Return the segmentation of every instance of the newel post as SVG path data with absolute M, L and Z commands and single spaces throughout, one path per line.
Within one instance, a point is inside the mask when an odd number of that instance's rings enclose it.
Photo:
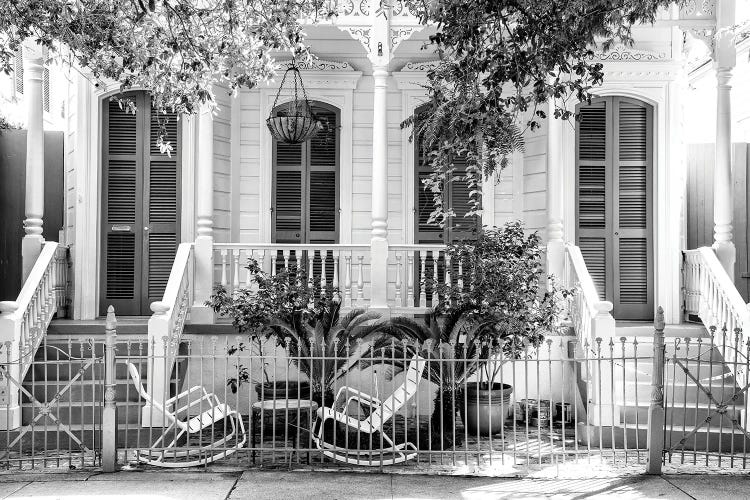
M 647 441 L 648 453 L 647 474 L 661 474 L 664 445 L 664 421 L 665 417 L 664 400 L 664 365 L 665 361 L 664 322 L 664 310 L 659 306 L 655 320 L 655 326 L 653 346 L 653 361 L 651 387 L 651 397 L 648 414 Z
M 105 381 L 104 406 L 102 418 L 102 467 L 104 472 L 115 472 L 117 463 L 117 421 L 115 395 L 115 375 L 116 371 L 115 350 L 117 333 L 116 328 L 116 319 L 113 306 L 109 305 L 107 312 L 105 327 L 105 371 L 104 375 Z
M 613 310 L 613 303 L 608 301 L 601 301 L 594 304 L 595 313 L 596 313 L 592 319 L 592 330 L 591 337 L 595 338 L 599 337 L 604 338 L 612 338 L 615 334 L 615 320 L 610 312 Z
M 168 313 L 171 307 L 160 301 L 155 301 L 150 306 L 153 313 L 148 322 L 148 353 L 146 383 L 148 393 L 154 401 L 162 401 L 169 396 L 167 365 L 168 346 L 170 331 L 170 317 Z M 157 427 L 163 425 L 164 421 L 161 412 L 157 410 L 148 402 L 142 409 L 142 427 Z

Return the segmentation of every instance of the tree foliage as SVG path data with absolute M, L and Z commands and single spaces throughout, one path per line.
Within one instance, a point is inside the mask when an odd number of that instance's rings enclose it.
M 413 0 L 409 2 L 410 11 L 418 13 L 422 22 L 436 24 L 436 32 L 430 36 L 430 43 L 441 56 L 441 64 L 428 74 L 428 108 L 420 117 L 407 119 L 402 126 L 414 126 L 433 168 L 433 174 L 424 187 L 433 192 L 436 210 L 431 217 L 442 224 L 450 213 L 442 209 L 442 191 L 449 182 L 466 182 L 472 190 L 492 173 L 500 171 L 506 166 L 509 154 L 522 147 L 521 133 L 526 130 L 536 130 L 548 116 L 546 102 L 551 99 L 555 101 L 554 118 L 568 120 L 573 116 L 572 106 L 565 106 L 571 98 L 587 103 L 603 80 L 602 65 L 592 59 L 597 45 L 606 50 L 614 43 L 632 43 L 632 27 L 639 23 L 653 23 L 659 9 L 675 3 L 667 0 Z M 467 156 L 467 174 L 455 174 L 451 160 L 459 155 Z
M 233 90 L 243 86 L 251 88 L 275 75 L 273 51 L 292 53 L 299 57 L 309 57 L 304 43 L 303 20 L 331 17 L 335 12 L 335 0 L 138 0 L 0 0 L 0 69 L 10 72 L 14 53 L 27 38 L 35 40 L 48 50 L 51 57 L 60 57 L 91 74 L 94 81 L 116 81 L 124 91 L 135 87 L 150 90 L 153 108 L 161 114 L 169 110 L 179 113 L 194 113 L 204 102 L 214 106 L 213 89 L 215 84 L 221 84 Z

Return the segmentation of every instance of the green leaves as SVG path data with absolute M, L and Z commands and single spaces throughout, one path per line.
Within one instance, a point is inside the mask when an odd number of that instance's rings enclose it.
M 476 184 L 505 167 L 511 154 L 523 147 L 523 133 L 538 130 L 546 117 L 547 100 L 555 98 L 554 118 L 569 120 L 574 113 L 565 106 L 568 100 L 588 101 L 603 78 L 602 64 L 592 61 L 592 48 L 599 39 L 605 48 L 615 41 L 630 43 L 632 24 L 653 22 L 657 10 L 673 3 L 667 0 L 624 0 L 617 2 L 606 0 L 437 0 L 430 2 L 407 2 L 411 11 L 418 14 L 423 23 L 434 23 L 438 30 L 429 39 L 442 59 L 442 64 L 428 75 L 429 113 L 417 120 L 406 119 L 401 127 L 417 126 L 413 133 L 424 137 L 425 149 L 435 172 L 431 187 L 452 168 L 451 158 L 468 153 L 470 167 L 475 166 L 463 181 Z M 433 219 L 441 223 L 446 219 L 438 192 L 435 196 L 436 207 Z

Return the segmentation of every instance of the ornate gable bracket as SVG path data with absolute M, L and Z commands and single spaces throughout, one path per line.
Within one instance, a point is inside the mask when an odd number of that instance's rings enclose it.
M 315 88 L 320 89 L 333 88 L 340 89 L 355 89 L 358 81 L 362 75 L 362 71 L 357 71 L 347 62 L 342 62 L 317 59 L 313 59 L 312 62 L 299 64 L 303 79 L 304 87 L 311 89 Z M 274 81 L 268 82 L 263 85 L 266 88 L 278 89 L 281 81 L 280 77 Z M 280 60 L 280 64 L 285 64 L 289 60 Z
M 643 50 L 618 44 L 608 51 L 597 50 L 592 59 L 605 62 L 612 61 L 653 62 L 663 61 L 667 59 L 667 54 L 663 52 L 658 52 Z

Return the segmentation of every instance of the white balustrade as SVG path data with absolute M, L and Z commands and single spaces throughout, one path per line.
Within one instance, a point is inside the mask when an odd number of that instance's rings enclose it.
M 148 322 L 148 392 L 159 400 L 169 398 L 171 372 L 173 367 L 186 320 L 190 310 L 192 286 L 193 243 L 181 243 L 178 248 L 166 287 L 161 301 L 152 302 L 151 307 L 153 313 Z M 149 403 L 142 410 L 142 423 L 143 427 L 168 425 Z
M 288 272 L 300 279 L 307 279 L 309 284 L 317 289 L 335 288 L 339 290 L 345 307 L 363 307 L 367 305 L 365 298 L 365 258 L 369 264 L 370 244 L 355 244 L 351 245 L 337 244 L 326 245 L 306 244 L 214 243 L 214 260 L 217 267 L 215 275 L 220 278 L 213 284 L 220 285 L 232 293 L 240 289 L 252 286 L 252 274 L 247 265 L 253 258 L 266 273 L 275 275 L 281 272 Z
M 585 263 L 579 247 L 568 243 L 565 247 L 565 256 L 564 285 L 566 289 L 571 289 L 575 292 L 569 300 L 568 309 L 569 318 L 578 338 L 582 342 L 587 341 L 591 344 L 597 337 L 606 338 L 615 336 L 615 321 L 611 313 L 614 305 L 610 302 L 601 300 Z
M 37 350 L 46 335 L 48 327 L 60 304 L 67 304 L 65 295 L 67 275 L 67 265 L 66 254 L 56 242 L 46 242 L 22 287 L 16 301 L 0 301 L 0 364 L 5 364 L 8 368 L 7 375 L 15 381 L 11 386 L 18 386 L 23 380 Z M 0 392 L 0 430 L 8 426 L 12 429 L 20 425 L 19 391 Z
M 704 247 L 697 249 L 684 251 L 684 260 L 683 273 L 685 310 L 687 314 L 697 315 L 706 327 L 716 326 L 719 331 L 726 327 L 728 334 L 728 340 L 733 344 L 738 341 L 743 350 L 750 335 L 750 314 L 748 307 L 712 248 Z M 723 341 L 720 334 L 716 339 L 717 344 Z M 741 334 L 740 338 L 735 338 L 735 333 Z

